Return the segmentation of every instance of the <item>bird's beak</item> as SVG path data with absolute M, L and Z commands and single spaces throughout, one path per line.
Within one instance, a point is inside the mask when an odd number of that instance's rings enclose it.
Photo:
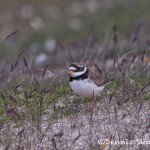
M 69 75 L 71 75 L 75 72 L 72 70 L 71 70 L 69 71 Z

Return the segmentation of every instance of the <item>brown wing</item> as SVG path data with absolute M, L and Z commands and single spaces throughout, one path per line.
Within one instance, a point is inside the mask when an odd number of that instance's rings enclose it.
M 97 65 L 94 65 L 90 70 L 89 72 L 90 74 L 89 73 L 90 77 L 94 83 L 98 86 L 103 86 L 113 80 L 111 79 L 104 78 L 101 70 Z

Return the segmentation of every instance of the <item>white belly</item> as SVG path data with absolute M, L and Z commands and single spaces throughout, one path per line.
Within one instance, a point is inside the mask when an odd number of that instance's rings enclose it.
M 85 96 L 92 97 L 93 95 L 94 92 L 94 96 L 99 94 L 104 88 L 104 86 L 99 87 L 98 88 L 96 84 L 91 81 L 89 83 L 89 80 L 87 79 L 83 80 L 75 80 L 71 82 L 70 83 L 71 89 L 77 94 L 82 97 L 87 97 Z

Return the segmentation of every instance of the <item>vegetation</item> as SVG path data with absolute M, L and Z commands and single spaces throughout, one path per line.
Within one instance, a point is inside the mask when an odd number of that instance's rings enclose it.
M 149 49 L 150 44 L 149 33 L 149 0 L 123 1 L 101 0 L 100 2 L 95 0 L 81 1 L 57 1 L 39 1 L 33 2 L 14 0 L 14 5 L 8 5 L 8 1 L 0 2 L 1 13 L 0 18 L 0 37 L 1 41 L 0 54 L 1 61 L 0 72 L 0 149 L 22 150 L 23 149 L 38 149 L 43 150 L 48 149 L 57 150 L 68 149 L 72 150 L 77 149 L 97 150 L 106 148 L 113 149 L 129 149 L 130 147 L 134 150 L 141 149 L 148 149 L 148 144 L 138 144 L 136 140 L 141 138 L 144 142 L 149 140 L 150 120 L 150 98 L 149 94 L 150 86 L 150 77 L 149 73 L 150 55 Z M 81 62 L 85 64 L 89 67 L 96 63 L 102 70 L 106 76 L 114 77 L 115 81 L 108 85 L 104 89 L 97 98 L 96 110 L 92 112 L 93 104 L 93 97 L 89 101 L 89 110 L 85 112 L 85 99 L 76 96 L 71 90 L 68 83 L 68 65 L 73 61 Z M 99 139 L 108 139 L 111 141 L 133 141 L 134 143 L 130 145 L 112 144 L 98 144 Z

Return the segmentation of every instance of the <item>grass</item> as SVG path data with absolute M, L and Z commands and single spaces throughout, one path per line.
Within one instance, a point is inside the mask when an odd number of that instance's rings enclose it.
M 113 52 L 115 54 L 114 58 L 105 51 L 106 47 L 101 48 L 98 41 L 95 39 L 98 37 L 92 35 L 90 39 L 86 41 L 86 49 L 75 51 L 76 47 L 71 47 L 72 51 L 65 51 L 68 55 L 61 58 L 62 55 L 59 49 L 58 54 L 53 54 L 53 60 L 60 59 L 53 66 L 53 70 L 50 65 L 42 66 L 36 66 L 34 62 L 30 62 L 24 50 L 17 55 L 12 63 L 5 61 L 1 67 L 1 72 L 0 111 L 0 137 L 1 149 L 31 149 L 35 148 L 40 149 L 98 149 L 104 145 L 98 145 L 98 140 L 102 138 L 114 140 L 122 140 L 126 139 L 130 141 L 140 138 L 144 140 L 148 140 L 147 135 L 149 132 L 149 102 L 150 98 L 149 93 L 150 80 L 149 73 L 149 47 L 144 51 L 141 52 L 136 50 L 125 53 Z M 115 81 L 105 87 L 105 90 L 101 92 L 97 99 L 96 111 L 93 114 L 93 97 L 89 101 L 89 111 L 85 112 L 85 99 L 76 96 L 71 90 L 68 83 L 67 77 L 68 68 L 66 66 L 74 60 L 90 61 L 87 64 L 88 67 L 92 65 L 96 62 L 100 65 L 104 73 L 115 78 Z M 113 36 L 118 40 L 113 40 L 112 48 L 115 49 L 119 45 L 124 48 L 113 30 Z M 107 148 L 127 148 L 126 145 L 119 145 L 107 144 Z M 133 149 L 139 149 L 138 145 L 134 144 Z M 149 145 L 140 145 L 145 150 Z M 131 48 L 134 43 L 135 42 L 131 42 Z M 70 46 L 65 45 L 69 50 Z M 98 51 L 95 49 L 97 48 L 101 49 Z M 91 54 L 91 58 L 87 56 Z M 106 59 L 102 56 L 106 56 L 107 55 Z M 65 63 L 63 59 L 65 57 Z M 109 44 L 111 45 L 112 40 Z
M 88 1 L 84 2 L 85 10 L 80 14 L 76 15 L 72 13 L 71 7 L 74 1 L 63 3 L 59 1 L 37 1 L 28 3 L 34 10 L 31 18 L 26 19 L 20 16 L 20 12 L 25 3 L 22 1 L 14 0 L 14 5 L 10 7 L 7 1 L 1 2 L 0 10 L 5 17 L 0 16 L 1 25 L 0 26 L 1 31 L 0 36 L 1 40 L 0 45 L 0 59 L 1 57 L 0 75 L 0 149 L 5 149 L 18 150 L 22 149 L 59 150 L 66 149 L 70 150 L 79 149 L 95 150 L 104 149 L 105 145 L 109 149 L 148 149 L 148 144 L 137 144 L 136 139 L 149 140 L 149 132 L 150 128 L 149 121 L 149 110 L 150 98 L 149 94 L 150 86 L 149 66 L 150 60 L 150 54 L 149 50 L 150 42 L 148 37 L 149 29 L 149 0 L 127 2 L 119 1 L 101 1 L 99 9 L 94 12 L 90 12 L 88 8 Z M 89 98 L 89 110 L 85 112 L 85 99 L 79 97 L 72 92 L 68 83 L 68 65 L 73 62 L 83 62 L 88 68 L 96 62 L 108 77 L 114 77 L 115 81 L 108 85 L 104 89 L 97 98 L 97 103 L 95 112 L 92 111 L 93 105 L 93 98 Z M 107 139 L 113 141 L 121 140 L 136 141 L 131 145 L 99 144 L 98 139 Z M 61 11 L 60 17 L 52 18 L 44 12 L 48 10 L 47 6 L 53 6 Z M 82 23 L 82 27 L 78 30 L 72 29 L 69 25 L 69 21 L 74 18 L 79 19 Z M 31 21 L 40 16 L 44 24 L 44 26 L 38 30 L 31 26 Z M 46 40 L 52 38 L 56 44 L 53 52 L 47 51 L 44 44 Z M 37 58 L 41 53 L 47 56 L 43 62 L 37 64 Z M 136 5 L 130 6 L 136 2 Z M 7 26 L 11 23 L 11 27 Z
M 97 100 L 97 108 L 94 114 L 91 109 L 88 112 L 84 112 L 85 106 L 85 100 L 77 97 L 73 94 L 68 84 L 68 81 L 65 81 L 63 77 L 59 77 L 57 81 L 56 78 L 51 85 L 51 80 L 35 81 L 30 79 L 22 81 L 12 76 L 10 82 L 1 88 L 0 109 L 0 125 L 1 135 L 0 137 L 1 149 L 30 149 L 34 148 L 55 149 L 60 149 L 64 148 L 73 149 L 77 147 L 82 149 L 84 146 L 90 149 L 96 149 L 100 146 L 97 142 L 99 138 L 111 138 L 112 135 L 107 135 L 105 129 L 110 123 L 111 127 L 110 134 L 114 132 L 115 125 L 121 124 L 120 126 L 116 131 L 115 139 L 118 139 L 118 135 L 123 141 L 126 137 L 129 140 L 135 140 L 138 136 L 145 139 L 149 129 L 147 108 L 149 104 L 149 72 L 147 67 L 144 74 L 140 74 L 137 70 L 135 74 L 133 70 L 128 70 L 124 71 L 125 67 L 121 66 L 117 68 L 112 69 L 112 74 L 115 76 L 116 80 L 106 87 L 104 91 L 100 95 Z M 81 141 L 85 138 L 87 140 L 86 144 L 81 146 L 80 139 Z M 93 108 L 93 100 L 90 98 L 89 103 L 90 108 Z M 141 121 L 144 120 L 143 127 L 141 127 Z M 143 149 L 147 147 L 147 145 L 142 145 Z M 85 131 L 84 131 L 83 127 L 89 128 Z M 7 82 L 7 78 L 5 78 L 3 82 Z M 139 114 L 145 114 L 144 118 Z M 139 131 L 135 133 L 136 127 Z M 123 119 L 127 117 L 131 119 Z M 113 147 L 113 145 L 109 145 L 109 147 Z M 124 123 L 129 121 L 129 124 Z M 124 136 L 121 135 L 123 131 Z M 102 131 L 101 128 L 105 128 Z

